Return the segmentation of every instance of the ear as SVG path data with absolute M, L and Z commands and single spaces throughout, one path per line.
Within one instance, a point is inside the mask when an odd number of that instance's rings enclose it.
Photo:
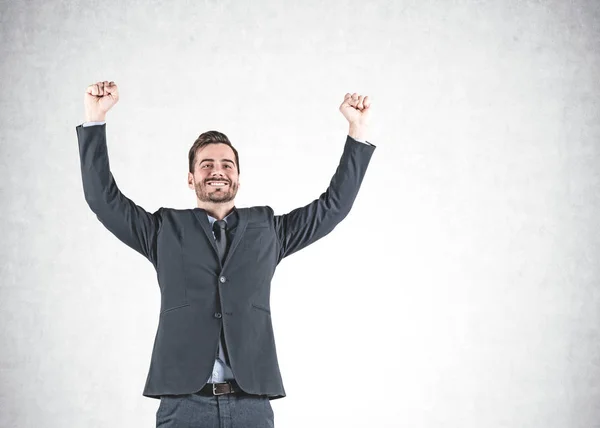
M 188 187 L 193 190 L 194 190 L 195 187 L 194 178 L 193 174 L 188 172 Z

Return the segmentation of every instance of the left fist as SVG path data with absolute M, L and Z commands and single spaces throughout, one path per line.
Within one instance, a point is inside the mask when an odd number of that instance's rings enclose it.
M 348 93 L 344 96 L 344 100 L 339 108 L 340 111 L 351 125 L 366 125 L 369 120 L 371 103 L 368 96 L 359 95 L 355 93 L 352 94 Z

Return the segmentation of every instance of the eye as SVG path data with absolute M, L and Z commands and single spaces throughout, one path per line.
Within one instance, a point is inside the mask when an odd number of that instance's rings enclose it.
M 227 168 L 232 168 L 231 165 L 227 164 L 226 165 Z

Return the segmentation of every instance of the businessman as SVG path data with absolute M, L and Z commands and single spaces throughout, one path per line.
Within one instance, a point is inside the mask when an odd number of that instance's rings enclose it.
M 325 192 L 309 204 L 283 215 L 276 215 L 270 206 L 239 208 L 233 203 L 239 187 L 240 163 L 238 153 L 224 134 L 213 130 L 201 134 L 189 151 L 188 187 L 195 192 L 197 208 L 181 210 L 161 207 L 153 213 L 145 211 L 120 191 L 110 170 L 106 134 L 106 114 L 119 99 L 118 86 L 113 82 L 104 81 L 88 86 L 84 94 L 86 122 L 76 127 L 79 146 L 83 187 L 86 202 L 102 224 L 120 240 L 147 258 L 155 268 L 161 295 L 161 310 L 149 371 L 143 395 L 161 400 L 156 415 L 156 427 L 274 427 L 274 416 L 269 400 L 286 397 L 278 364 L 270 310 L 270 288 L 274 271 L 281 260 L 330 233 L 348 214 L 355 200 L 375 147 L 366 141 L 371 105 L 369 98 L 358 94 L 346 94 L 339 109 L 350 124 L 339 164 Z M 315 379 L 317 393 L 327 393 L 330 387 L 323 379 Z

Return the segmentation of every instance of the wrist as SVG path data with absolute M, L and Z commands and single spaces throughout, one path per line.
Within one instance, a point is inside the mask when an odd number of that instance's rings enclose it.
M 86 122 L 105 122 L 106 120 L 106 115 L 104 114 L 97 114 L 95 115 L 86 115 Z
M 358 140 L 365 141 L 367 140 L 368 126 L 364 124 L 352 123 L 350 123 L 349 128 L 348 135 L 354 139 Z

